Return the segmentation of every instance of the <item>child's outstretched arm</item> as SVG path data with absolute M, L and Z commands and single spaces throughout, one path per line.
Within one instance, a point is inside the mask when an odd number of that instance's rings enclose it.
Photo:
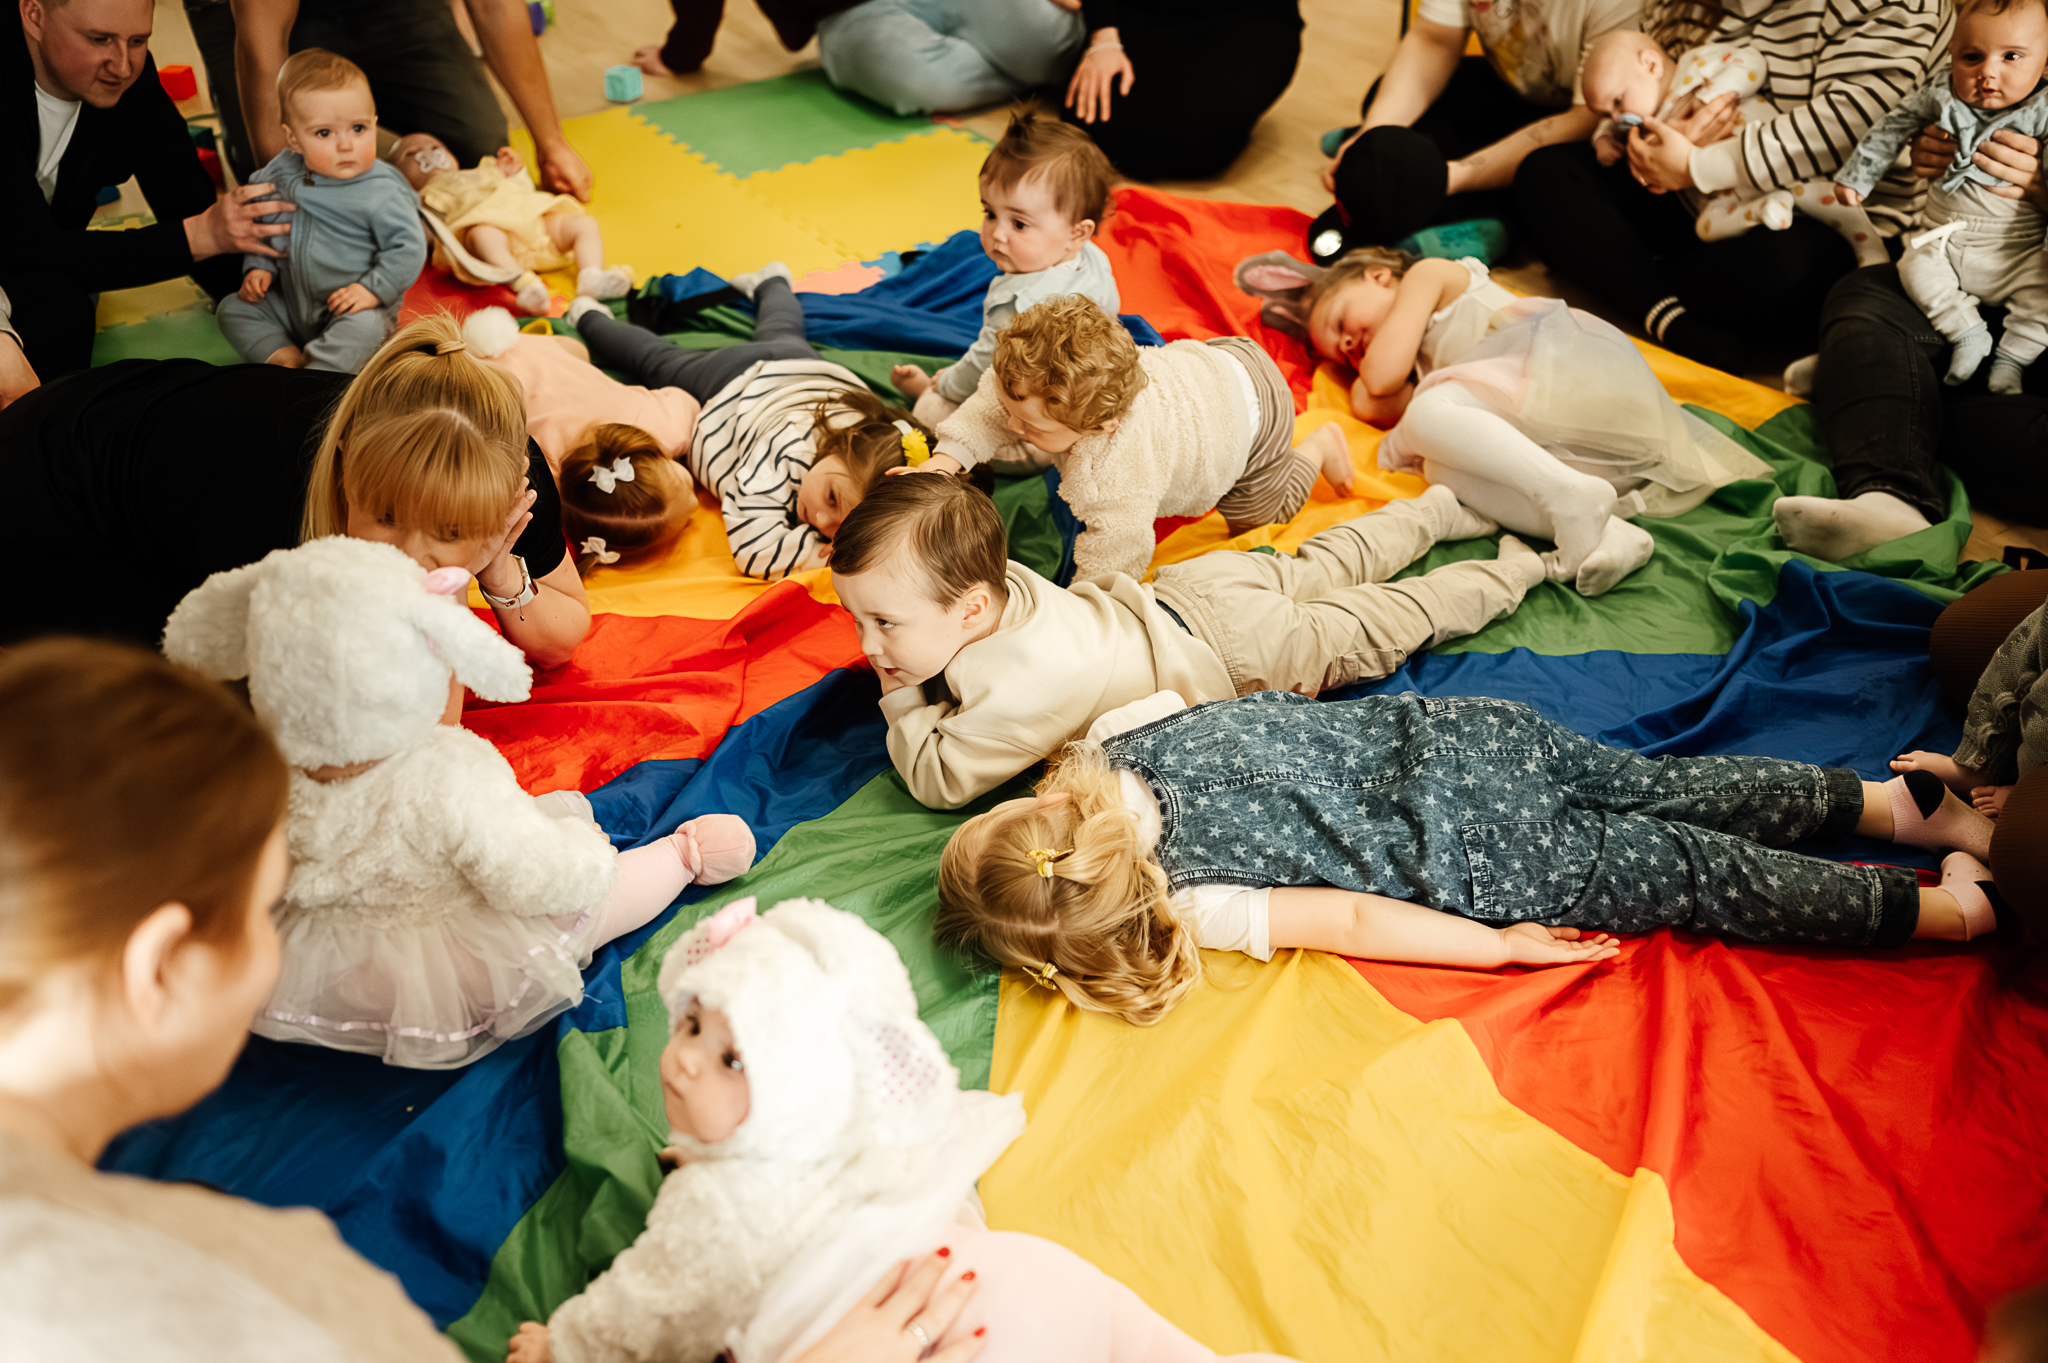
M 1015 438 L 1009 430 L 1003 408 L 994 388 L 995 378 L 985 374 L 983 380 L 961 406 L 938 426 L 934 459 L 950 458 L 958 467 L 941 464 L 935 469 L 931 460 L 922 467 L 927 471 L 961 472 L 993 457 Z
M 1838 199 L 1852 207 L 1859 206 L 1895 161 L 1900 150 L 1934 119 L 1940 107 L 1935 84 L 1929 84 L 1911 93 L 1873 125 L 1837 170 L 1834 177 Z
M 1359 365 L 1359 377 L 1369 394 L 1379 399 L 1395 394 L 1407 384 L 1415 368 L 1420 345 L 1432 315 L 1462 295 L 1470 285 L 1471 277 L 1465 266 L 1456 261 L 1430 258 L 1416 262 L 1400 280 L 1392 306 L 1370 339 Z
M 1497 928 L 1474 920 L 1382 896 L 1321 887 L 1275 889 L 1270 894 L 1268 937 L 1274 949 L 1293 947 L 1321 950 L 1358 958 L 1490 969 L 1506 964 L 1551 965 L 1598 961 L 1618 954 L 1618 945 L 1608 934 L 1582 934 L 1579 929 L 1523 923 Z

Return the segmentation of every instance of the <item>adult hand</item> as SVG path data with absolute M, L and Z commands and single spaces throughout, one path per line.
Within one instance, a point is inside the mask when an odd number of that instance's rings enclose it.
M 793 1363 L 915 1363 L 934 1340 L 941 1339 L 977 1288 L 971 1270 L 942 1288 L 938 1285 L 949 1263 L 943 1249 L 914 1263 L 905 1261 L 886 1272 L 867 1296 Z M 980 1328 L 929 1357 L 926 1363 L 962 1363 L 979 1355 L 987 1341 Z
M 1321 171 L 1321 180 L 1324 190 L 1334 196 L 1335 191 L 1334 178 L 1336 168 L 1345 155 L 1363 134 L 1366 128 L 1362 125 L 1341 143 Z
M 540 186 L 544 189 L 573 196 L 581 202 L 589 202 L 593 186 L 594 175 L 581 157 L 565 140 L 555 140 L 537 149 Z
M 236 253 L 281 257 L 286 253 L 270 245 L 267 238 L 289 234 L 290 223 L 260 223 L 257 219 L 271 214 L 295 212 L 296 205 L 285 201 L 254 202 L 271 193 L 273 187 L 266 182 L 245 185 L 218 199 L 206 211 L 183 220 L 191 256 L 196 262 L 219 254 Z
M 2001 197 L 2026 199 L 2039 209 L 2048 204 L 2048 198 L 2040 173 L 2040 141 L 2034 138 L 2008 129 L 2001 129 L 1980 145 L 1972 160 L 1976 167 L 2006 182 L 1990 191 Z
M 1602 933 L 1582 934 L 1579 929 L 1570 927 L 1552 927 L 1535 923 L 1518 923 L 1499 930 L 1506 950 L 1506 961 L 1513 964 L 1548 965 L 1586 962 L 1609 958 L 1618 954 L 1618 944 L 1613 937 Z
M 1695 144 L 1671 126 L 1653 118 L 1646 117 L 1641 125 L 1631 131 L 1628 153 L 1632 173 L 1636 179 L 1654 194 L 1693 188 L 1690 160 Z
M 1696 146 L 1707 146 L 1731 136 L 1739 123 L 1738 96 L 1730 92 L 1702 104 L 1696 96 L 1691 96 L 1667 125 Z
M 529 485 L 508 513 L 500 533 L 487 542 L 467 567 L 487 592 L 501 598 L 512 598 L 522 591 L 522 574 L 518 566 L 511 562 L 511 549 L 532 518 L 531 510 L 538 497 Z
M 1115 28 L 1104 28 L 1096 31 L 1082 60 L 1071 79 L 1065 102 L 1082 122 L 1108 121 L 1111 116 L 1111 88 L 1120 82 L 1117 94 L 1128 96 L 1135 79 L 1135 72 L 1125 53 Z
M 40 385 L 39 377 L 13 335 L 0 333 L 0 410 Z
M 343 316 L 379 306 L 379 300 L 375 294 L 359 283 L 351 283 L 333 291 L 327 300 L 327 310 L 335 317 Z

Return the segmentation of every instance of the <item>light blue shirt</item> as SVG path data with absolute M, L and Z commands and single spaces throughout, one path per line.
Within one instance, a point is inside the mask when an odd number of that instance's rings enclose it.
M 1001 275 L 990 285 L 984 307 L 984 324 L 972 347 L 959 361 L 939 372 L 935 383 L 940 394 L 956 404 L 965 402 L 974 392 L 991 361 L 997 338 L 1020 313 L 1048 299 L 1077 293 L 1092 299 L 1111 317 L 1118 315 L 1120 300 L 1113 270 L 1107 256 L 1090 240 L 1071 261 L 1039 272 Z
M 1836 182 L 1866 195 L 1893 165 L 1901 149 L 1931 123 L 1954 136 L 1959 145 L 1954 160 L 1936 183 L 1941 191 L 1951 193 L 1970 183 L 1996 188 L 2006 182 L 1975 166 L 1972 159 L 1980 145 L 2002 128 L 2039 139 L 2048 128 L 2048 81 L 2038 86 L 2026 99 L 1997 110 L 1976 110 L 1951 92 L 1951 63 L 1943 62 L 1926 85 L 1913 92 L 1872 127 L 1834 176 Z

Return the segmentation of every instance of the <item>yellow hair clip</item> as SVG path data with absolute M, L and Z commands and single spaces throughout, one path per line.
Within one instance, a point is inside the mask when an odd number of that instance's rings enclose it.
M 1057 973 L 1057 967 L 1049 961 L 1044 961 L 1040 967 L 1027 970 L 1026 974 L 1034 984 L 1041 984 L 1049 988 L 1054 988 L 1053 978 Z
M 906 464 L 914 468 L 920 466 L 931 458 L 931 453 L 926 435 L 905 421 L 898 420 L 893 423 L 899 431 Z
M 1040 848 L 1031 848 L 1027 854 L 1033 859 L 1040 877 L 1050 879 L 1053 875 L 1053 863 L 1062 857 L 1071 853 L 1072 849 L 1059 850 Z

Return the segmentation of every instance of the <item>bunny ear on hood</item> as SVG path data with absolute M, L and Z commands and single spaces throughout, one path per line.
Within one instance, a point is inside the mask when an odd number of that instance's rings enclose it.
M 249 624 L 252 596 L 258 585 L 269 577 L 275 561 L 289 550 L 277 550 L 256 563 L 213 574 L 184 597 L 167 621 L 161 648 L 165 657 L 215 680 L 236 680 L 249 675 Z
M 465 604 L 438 590 L 442 583 L 425 582 L 420 596 L 408 605 L 408 617 L 434 651 L 453 671 L 458 681 L 484 699 L 504 703 L 524 702 L 530 696 L 531 672 L 521 651 L 477 617 Z M 462 585 L 466 587 L 468 574 L 462 573 Z
M 1306 342 L 1310 294 L 1326 273 L 1322 267 L 1301 261 L 1281 251 L 1270 251 L 1240 261 L 1233 272 L 1234 281 L 1243 293 L 1265 300 L 1259 315 L 1268 326 Z

